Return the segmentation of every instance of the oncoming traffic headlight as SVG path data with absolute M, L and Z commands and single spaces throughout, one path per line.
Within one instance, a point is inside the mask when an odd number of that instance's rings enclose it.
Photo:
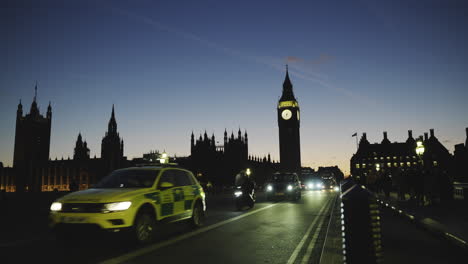
M 273 189 L 274 188 L 270 185 L 267 186 L 267 191 L 272 191 Z
M 238 197 L 242 195 L 242 191 L 235 191 L 234 194 L 237 198 Z
M 312 183 L 309 183 L 308 186 L 309 189 L 312 189 L 314 187 Z
M 291 191 L 293 189 L 292 185 L 288 185 L 287 188 L 288 191 Z

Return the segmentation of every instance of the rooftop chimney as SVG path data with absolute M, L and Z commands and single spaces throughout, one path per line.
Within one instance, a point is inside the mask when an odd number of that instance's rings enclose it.
M 408 130 L 408 138 L 412 138 L 412 130 Z
M 433 138 L 434 136 L 434 129 L 430 129 L 430 137 Z
M 383 132 L 384 139 L 387 139 L 387 132 L 385 132 L 387 131 Z
M 362 136 L 363 139 L 367 139 L 366 134 L 367 133 L 363 133 Z M 468 127 L 467 129 L 467 137 L 468 135 Z
M 425 141 L 428 140 L 428 134 L 426 131 L 424 134 L 424 139 Z

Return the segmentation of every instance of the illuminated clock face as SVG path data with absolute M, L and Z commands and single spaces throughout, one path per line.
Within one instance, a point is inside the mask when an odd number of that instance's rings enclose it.
M 292 116 L 292 112 L 288 109 L 286 109 L 282 111 L 281 115 L 284 120 L 289 120 Z

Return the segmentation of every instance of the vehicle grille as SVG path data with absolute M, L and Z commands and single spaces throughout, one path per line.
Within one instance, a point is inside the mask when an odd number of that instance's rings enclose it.
M 103 203 L 64 203 L 63 205 L 62 203 L 62 208 L 61 212 L 86 213 L 97 213 L 102 212 L 103 207 Z

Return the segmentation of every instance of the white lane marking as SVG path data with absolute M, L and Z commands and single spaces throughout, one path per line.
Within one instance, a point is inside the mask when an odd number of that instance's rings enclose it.
M 304 236 L 290 257 L 287 263 L 287 264 L 291 264 L 294 263 L 299 253 L 308 237 L 309 237 L 310 233 L 315 225 L 315 224 L 319 218 L 319 217 L 330 202 L 331 200 L 330 198 L 324 205 L 319 212 L 317 217 L 316 217 L 308 228 Z
M 115 264 L 122 263 L 129 260 L 149 253 L 160 248 L 173 244 L 179 241 L 187 239 L 194 236 L 208 231 L 235 221 L 240 219 L 257 213 L 283 203 L 275 203 L 255 210 L 238 216 L 233 218 L 228 219 L 218 223 L 205 227 L 199 229 L 179 236 L 172 239 L 142 248 L 114 258 L 103 261 L 101 264 Z
M 309 262 L 310 254 L 311 256 L 312 251 L 314 248 L 323 224 L 325 220 L 325 216 L 323 215 L 324 216 L 320 216 L 320 221 L 313 236 L 305 254 L 303 257 L 302 262 L 302 264 L 305 264 Z M 328 209 L 330 208 L 331 204 L 332 203 L 328 203 L 327 208 Z

